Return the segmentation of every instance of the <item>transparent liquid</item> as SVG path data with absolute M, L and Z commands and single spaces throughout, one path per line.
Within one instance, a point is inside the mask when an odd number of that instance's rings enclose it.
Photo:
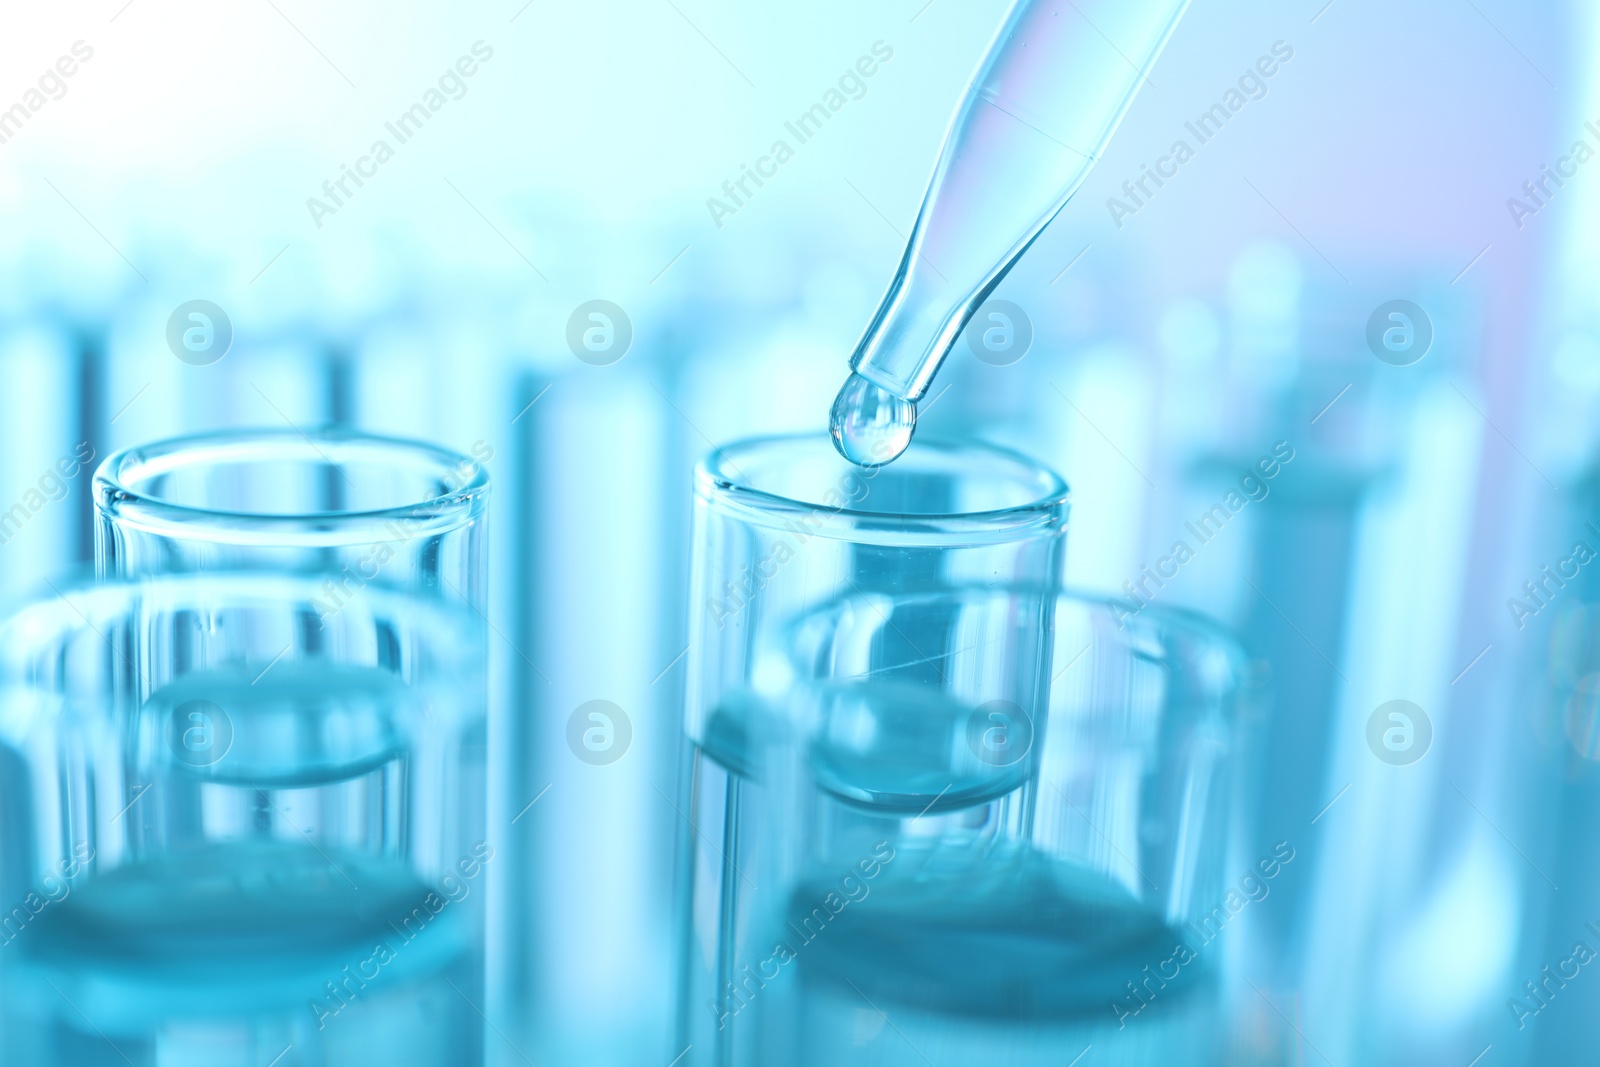
M 101 827 L 96 861 L 0 949 L 0 1064 L 102 1067 L 342 1067 L 347 1064 L 470 1065 L 482 1062 L 482 868 L 464 877 L 419 876 L 413 857 L 434 856 L 450 870 L 481 840 L 481 711 L 469 703 L 428 698 L 390 671 L 369 666 L 287 659 L 192 671 L 153 693 L 133 717 L 125 785 L 129 803 L 114 823 Z
M 304 787 L 355 780 L 405 756 L 427 710 L 420 695 L 389 670 L 320 660 L 307 660 L 272 664 L 248 664 L 189 672 L 151 695 L 140 712 L 143 762 L 169 768 L 179 777 L 245 786 Z
M 861 467 L 874 467 L 886 464 L 901 456 L 909 445 L 915 429 L 917 410 L 916 405 L 891 393 L 859 375 L 851 374 L 837 396 L 830 413 L 830 432 L 840 455 Z
M 987 713 L 929 688 L 893 682 L 865 682 L 819 690 L 820 718 L 809 752 L 811 773 L 818 786 L 842 800 L 878 815 L 931 816 L 968 809 L 1006 797 L 1024 785 L 1031 765 L 1024 754 L 1013 755 L 985 745 L 991 724 Z
M 713 1013 L 730 1012 L 733 1063 L 861 1065 L 1016 1065 L 1064 1067 L 1092 1045 L 1092 1064 L 1143 1067 L 1209 1063 L 1216 1043 L 1213 953 L 1108 874 L 1036 849 L 1023 838 L 1031 812 L 1031 759 L 996 758 L 981 742 L 988 713 L 928 687 L 868 680 L 820 688 L 814 735 L 806 751 L 808 779 L 828 798 L 808 831 L 816 846 L 776 919 L 746 936 L 725 970 Z M 740 924 L 724 916 L 723 937 L 733 937 Z M 884 863 L 878 842 L 891 843 L 893 858 Z M 760 763 L 741 753 L 737 765 Z
M 795 950 L 794 1039 L 805 1050 L 797 1062 L 841 1064 L 1064 1064 L 1092 1044 L 1096 1063 L 1125 1067 L 1204 1063 L 1211 982 L 1208 960 L 1187 947 L 1188 938 L 1134 898 L 1125 887 L 1094 871 L 1042 855 L 1025 846 L 1003 846 L 992 851 L 903 845 L 862 896 L 828 918 L 827 893 L 839 891 L 839 877 L 811 880 L 794 891 L 786 931 Z
M 481 1021 L 466 997 L 480 1000 L 474 918 L 467 900 L 447 902 L 399 863 L 321 852 L 308 844 L 236 841 L 128 865 L 80 883 L 63 899 L 45 908 L 5 950 L 5 1064 L 62 1064 L 105 1067 L 261 1067 L 281 1055 L 273 1067 L 334 1067 L 347 1064 L 470 1064 L 481 1055 Z
M 1138 901 L 1123 885 L 1085 867 L 1045 856 L 1026 846 L 1006 844 L 990 850 L 903 845 L 858 905 L 851 904 L 834 917 L 802 962 L 804 972 L 842 984 L 847 980 L 872 999 L 978 1018 L 1045 1019 L 1078 1016 L 1116 1018 L 1111 1006 L 1129 996 L 1125 983 L 1146 977 L 1141 968 L 1168 959 L 1185 936 Z M 794 893 L 792 916 L 809 916 L 831 887 L 828 881 L 803 883 Z M 1190 986 L 1197 972 L 1181 966 L 1167 968 L 1178 977 L 1163 981 L 1159 996 L 1176 996 Z

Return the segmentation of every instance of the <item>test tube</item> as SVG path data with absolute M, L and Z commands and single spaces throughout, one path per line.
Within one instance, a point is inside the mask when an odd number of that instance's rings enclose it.
M 1245 891 L 1229 884 L 1229 756 L 1243 657 L 1232 638 L 1206 618 L 1042 587 L 978 585 L 909 594 L 850 594 L 804 615 L 757 657 L 762 708 L 753 772 L 766 791 L 757 827 L 771 843 L 744 870 L 760 888 L 746 904 L 753 935 L 716 1007 L 743 1063 L 868 1065 L 997 1063 L 1059 1067 L 1092 1046 L 1098 1059 L 1125 1066 L 1217 1063 L 1221 1054 L 1222 936 L 1241 908 L 1293 861 L 1292 845 L 1251 863 Z
M 339 428 L 287 428 L 184 436 L 131 448 L 109 455 L 94 477 L 96 570 L 104 577 L 127 577 L 232 570 L 315 577 L 318 593 L 308 598 L 310 641 L 318 641 L 325 624 L 382 590 L 466 604 L 483 625 L 486 612 L 487 456 L 464 455 L 429 444 Z M 486 745 L 486 728 L 480 725 L 470 739 L 479 760 Z M 483 1007 L 481 973 L 464 989 Z M 499 883 L 514 857 L 507 855 L 489 880 Z M 481 772 L 473 789 L 481 807 L 487 784 Z
M 484 818 L 484 646 L 480 618 L 463 603 L 374 585 L 331 616 L 318 610 L 322 576 L 251 571 L 185 571 L 116 581 L 60 583 L 0 621 L 0 740 L 11 801 L 0 814 L 7 897 L 0 905 L 0 1064 L 149 1065 L 328 1067 L 362 1064 L 482 1064 L 483 889 L 496 855 Z
M 709 1009 L 749 951 L 750 915 L 741 900 L 753 887 L 741 872 L 764 844 L 760 831 L 752 831 L 745 805 L 760 804 L 760 786 L 747 781 L 752 761 L 747 742 L 755 690 L 755 651 L 795 614 L 849 592 L 907 595 L 969 583 L 1054 582 L 1062 564 L 1068 505 L 1066 486 L 1057 475 L 1018 453 L 982 444 L 922 439 L 891 466 L 861 469 L 840 459 L 826 435 L 762 437 L 719 448 L 698 464 L 695 477 L 685 729 L 689 743 L 680 799 L 679 998 L 676 1048 L 687 1065 L 734 1063 L 732 1032 Z
M 336 429 L 287 429 L 200 434 L 126 449 L 108 457 L 94 476 L 96 562 L 101 574 L 123 576 L 212 569 L 268 569 L 321 575 L 324 586 L 318 602 L 323 611 L 337 611 L 373 584 L 463 601 L 482 611 L 486 596 L 484 569 L 488 475 L 478 459 L 427 444 Z

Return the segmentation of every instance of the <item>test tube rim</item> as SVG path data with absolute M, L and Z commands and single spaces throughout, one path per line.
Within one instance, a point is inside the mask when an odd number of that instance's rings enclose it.
M 191 589 L 214 601 L 311 605 L 325 593 L 321 584 L 326 575 L 317 571 L 284 573 L 245 568 L 210 571 L 175 571 L 108 579 L 95 573 L 94 567 L 78 567 L 7 597 L 0 606 L 0 691 L 34 690 L 55 693 L 59 687 L 59 663 L 44 672 L 29 668 L 39 650 L 60 645 L 67 634 L 86 634 L 107 643 L 109 654 L 119 654 L 106 622 L 136 611 L 149 611 L 152 600 L 170 605 L 180 603 Z M 375 583 L 363 590 L 363 596 L 344 605 L 339 614 L 350 612 L 349 623 L 385 616 L 425 616 L 429 624 L 426 652 L 435 669 L 446 669 L 460 676 L 477 676 L 486 662 L 483 619 L 468 605 L 412 589 L 389 587 Z
M 1019 451 L 972 438 L 919 436 L 911 446 L 916 453 L 975 454 L 1009 463 L 1035 480 L 1039 490 L 1032 499 L 1009 507 L 952 512 L 905 513 L 865 510 L 806 500 L 757 487 L 737 469 L 737 456 L 761 449 L 789 447 L 826 447 L 828 456 L 836 454 L 828 434 L 796 433 L 748 437 L 714 448 L 695 467 L 696 495 L 700 500 L 766 526 L 781 526 L 794 516 L 823 517 L 822 525 L 808 524 L 814 534 L 841 540 L 881 542 L 885 537 L 895 545 L 924 544 L 948 547 L 1015 539 L 1031 527 L 1043 534 L 1056 532 L 1065 525 L 1070 501 L 1070 488 L 1057 472 Z M 858 467 L 856 477 L 875 477 Z
M 1050 604 L 1052 630 L 1058 625 L 1055 609 L 1064 603 L 1125 614 L 1119 628 L 1129 632 L 1128 647 L 1136 647 L 1141 637 L 1156 639 L 1164 649 L 1169 645 L 1162 637 L 1177 632 L 1200 638 L 1224 656 L 1236 688 L 1247 688 L 1249 655 L 1242 639 L 1219 619 L 1194 609 L 1175 605 L 1139 604 L 1131 599 L 1064 583 L 988 583 L 973 581 L 954 586 L 892 594 L 846 590 L 799 613 L 782 628 L 784 647 L 794 648 L 804 627 L 826 618 L 852 604 L 868 605 L 875 601 L 891 601 L 896 604 L 953 602 L 1000 597 L 1036 597 Z M 881 607 L 869 614 L 882 619 Z
M 324 427 L 308 430 L 266 428 L 216 431 L 167 438 L 121 449 L 105 458 L 93 475 L 95 508 L 105 519 L 140 531 L 187 539 L 199 538 L 225 544 L 250 545 L 263 543 L 317 545 L 365 544 L 394 539 L 383 524 L 406 520 L 408 536 L 438 535 L 466 527 L 483 516 L 491 481 L 486 468 L 473 458 L 432 443 L 338 427 Z M 137 487 L 140 481 L 189 466 L 215 462 L 254 449 L 285 449 L 274 458 L 317 457 L 322 462 L 338 466 L 324 450 L 343 453 L 353 449 L 384 450 L 437 472 L 471 470 L 471 475 L 458 489 L 397 506 L 308 513 L 240 511 L 178 503 Z

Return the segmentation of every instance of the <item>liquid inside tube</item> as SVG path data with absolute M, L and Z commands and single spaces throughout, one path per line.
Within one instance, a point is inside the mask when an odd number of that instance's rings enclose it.
M 845 459 L 861 467 L 877 467 L 891 462 L 903 454 L 909 445 L 916 425 L 917 409 L 916 404 L 897 396 L 858 374 L 852 373 L 841 389 L 831 409 L 830 430 L 836 448 Z

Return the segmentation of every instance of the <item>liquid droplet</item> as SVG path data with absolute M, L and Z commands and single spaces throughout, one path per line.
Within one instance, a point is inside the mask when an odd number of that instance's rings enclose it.
M 899 457 L 909 445 L 915 428 L 917 413 L 916 405 L 887 391 L 862 376 L 852 373 L 840 391 L 831 410 L 830 431 L 837 449 L 843 457 L 859 466 L 874 467 L 886 464 Z

